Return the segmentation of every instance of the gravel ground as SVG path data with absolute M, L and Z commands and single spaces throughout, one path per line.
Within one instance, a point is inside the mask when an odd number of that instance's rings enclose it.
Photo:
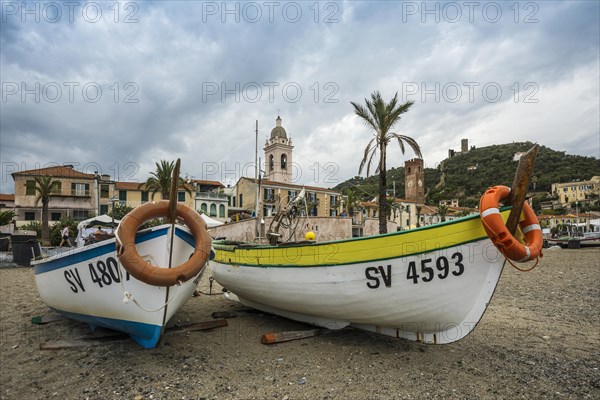
M 352 329 L 330 332 L 318 337 L 268 346 L 260 344 L 261 334 L 274 331 L 308 329 L 305 325 L 273 316 L 260 314 L 229 319 L 228 327 L 205 331 L 165 335 L 157 349 L 144 350 L 130 340 L 68 350 L 39 350 L 40 343 L 62 339 L 73 339 L 90 334 L 86 325 L 68 319 L 41 326 L 30 324 L 31 317 L 48 314 L 48 310 L 38 297 L 31 268 L 0 268 L 0 399 L 100 399 L 119 398 L 136 399 L 412 399 L 479 398 L 488 399 L 545 398 L 600 399 L 600 249 L 556 250 L 548 249 L 538 267 L 529 273 L 521 273 L 508 266 L 504 270 L 498 289 L 483 319 L 472 334 L 457 343 L 439 346 L 414 343 Z M 236 310 L 244 308 L 217 295 L 192 298 L 172 320 L 171 327 L 210 320 L 212 311 Z M 208 279 L 206 275 L 200 289 L 207 291 Z

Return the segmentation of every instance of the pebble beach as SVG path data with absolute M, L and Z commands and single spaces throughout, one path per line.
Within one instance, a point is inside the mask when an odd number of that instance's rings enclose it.
M 490 305 L 474 332 L 461 341 L 447 345 L 427 345 L 378 335 L 350 328 L 305 339 L 270 345 L 260 344 L 260 338 L 264 333 L 308 329 L 313 327 L 271 315 L 256 313 L 230 318 L 227 326 L 204 331 L 166 333 L 156 349 L 146 350 L 128 339 L 69 349 L 41 350 L 40 344 L 61 340 L 74 340 L 107 333 L 98 331 L 93 335 L 85 324 L 65 319 L 42 325 L 31 324 L 32 317 L 51 314 L 37 294 L 32 267 L 6 267 L 0 268 L 0 399 L 7 399 L 304 399 L 530 399 L 600 399 L 600 248 L 583 249 L 547 249 L 538 266 L 529 273 L 519 272 L 507 264 Z M 170 328 L 211 320 L 212 312 L 243 310 L 244 306 L 226 300 L 215 283 L 211 295 L 194 296 L 169 323 Z M 205 275 L 198 289 L 205 293 L 209 292 L 209 275 Z

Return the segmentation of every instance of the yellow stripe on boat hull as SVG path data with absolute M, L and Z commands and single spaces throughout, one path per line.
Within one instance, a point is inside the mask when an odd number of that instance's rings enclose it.
M 259 246 L 246 248 L 222 244 L 218 242 L 214 243 L 216 254 L 215 261 L 223 264 L 268 267 L 304 266 L 308 267 L 350 264 L 402 257 L 448 248 L 487 239 L 487 235 L 478 215 L 413 230 L 360 238 L 310 244 L 283 246 Z M 500 212 L 505 223 L 511 208 L 505 208 Z

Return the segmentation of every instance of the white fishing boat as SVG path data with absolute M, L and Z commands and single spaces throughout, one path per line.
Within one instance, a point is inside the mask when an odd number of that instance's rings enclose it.
M 575 224 L 562 224 L 558 226 L 558 232 L 556 236 L 547 238 L 547 241 L 550 246 L 559 246 L 564 248 L 596 247 L 600 246 L 600 220 L 592 220 L 589 224 L 585 223 Z
M 491 300 L 507 258 L 519 261 L 536 259 L 541 253 L 542 241 L 541 229 L 532 210 L 525 204 L 525 219 L 519 223 L 525 237 L 525 244 L 520 243 L 505 230 L 510 208 L 500 209 L 499 202 L 506 199 L 510 190 L 505 187 L 496 187 L 487 191 L 482 199 L 481 214 L 430 226 L 382 235 L 319 243 L 315 242 L 277 246 L 228 243 L 224 241 L 212 242 L 217 255 L 208 267 L 215 279 L 230 292 L 228 297 L 253 308 L 292 319 L 332 329 L 350 326 L 390 336 L 428 343 L 451 343 L 464 337 L 475 328 Z
M 168 321 L 190 298 L 203 274 L 205 265 L 210 253 L 210 237 L 199 214 L 180 203 L 176 207 L 176 214 L 188 227 L 173 223 L 138 231 L 138 227 L 146 220 L 169 215 L 169 201 L 144 204 L 136 208 L 123 219 L 116 231 L 116 237 L 98 243 L 76 248 L 58 255 L 33 262 L 36 283 L 41 298 L 50 308 L 67 317 L 88 323 L 93 327 L 98 326 L 125 332 L 143 347 L 151 348 L 156 346 Z

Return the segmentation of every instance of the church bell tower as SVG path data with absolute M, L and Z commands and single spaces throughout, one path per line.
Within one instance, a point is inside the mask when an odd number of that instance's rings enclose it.
M 272 129 L 270 137 L 266 142 L 264 147 L 265 157 L 265 169 L 266 173 L 265 178 L 273 181 L 280 182 L 291 183 L 292 179 L 292 151 L 293 147 L 291 138 L 288 138 L 286 131 L 281 125 L 281 118 L 278 116 L 276 120 L 276 126 Z

